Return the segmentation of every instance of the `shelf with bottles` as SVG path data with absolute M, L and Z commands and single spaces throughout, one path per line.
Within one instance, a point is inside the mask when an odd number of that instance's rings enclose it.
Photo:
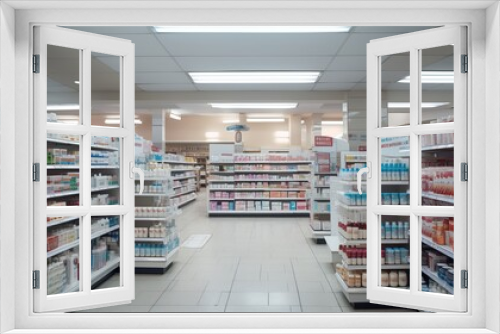
M 62 227 L 52 228 L 48 230 L 47 274 L 47 294 L 51 295 L 78 291 L 80 286 L 80 241 L 78 237 L 78 226 L 74 225 L 71 227 Z M 119 216 L 110 216 L 108 217 L 93 217 L 91 221 L 91 281 L 93 286 L 104 278 L 112 273 L 120 265 L 119 224 Z M 60 237 L 60 242 L 65 243 L 51 250 L 50 249 L 56 245 L 56 239 Z M 74 223 L 79 223 L 79 217 L 69 217 L 65 219 L 73 218 Z M 71 237 L 76 240 L 70 241 Z

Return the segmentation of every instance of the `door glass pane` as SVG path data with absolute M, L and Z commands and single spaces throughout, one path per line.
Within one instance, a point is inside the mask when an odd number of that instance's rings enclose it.
M 80 124 L 80 50 L 57 46 L 47 45 L 47 122 L 52 122 L 63 123 L 73 125 Z
M 453 45 L 449 45 L 439 47 L 421 50 L 422 71 L 420 75 L 422 91 L 421 94 L 421 124 L 451 122 L 453 122 L 454 112 L 453 113 L 454 89 L 454 49 Z
M 381 84 L 381 92 L 380 121 L 381 127 L 388 127 L 409 125 L 410 121 L 409 113 L 410 111 L 410 86 L 409 82 L 410 68 L 410 52 L 395 54 L 381 57 L 381 72 L 380 76 Z
M 381 205 L 409 205 L 410 196 L 409 173 L 409 137 L 389 137 L 380 139 L 381 164 L 379 172 L 380 174 L 380 191 L 381 195 L 380 202 Z
M 383 215 L 379 221 L 381 261 L 381 269 L 380 273 L 379 286 L 397 288 L 409 288 L 409 281 L 410 273 L 409 265 L 410 261 L 409 246 L 409 234 L 410 228 L 409 221 L 409 216 L 395 216 Z
M 421 172 L 422 188 L 421 205 L 438 206 L 454 206 L 454 154 L 453 133 L 446 133 L 444 134 L 434 134 L 421 136 L 422 171 Z
M 92 136 L 91 157 L 92 172 L 91 185 L 92 193 L 91 200 L 92 205 L 116 205 L 120 204 L 120 139 L 115 137 Z
M 120 127 L 121 122 L 120 103 L 121 86 L 120 83 L 121 68 L 120 57 L 94 52 L 92 52 L 91 71 L 91 75 L 92 99 L 91 97 L 92 117 L 91 124 L 98 126 Z
M 116 287 L 121 287 L 120 274 L 120 220 L 121 216 L 93 216 L 91 219 L 91 269 L 92 285 L 93 289 L 98 289 Z
M 76 206 L 81 205 L 80 196 L 80 143 L 81 139 L 80 136 L 64 134 L 47 133 L 47 206 Z
M 47 294 L 50 295 L 80 291 L 80 264 L 79 260 L 80 256 L 80 235 L 81 217 L 47 217 Z
M 421 260 L 422 278 L 421 290 L 436 293 L 449 294 L 453 294 L 454 280 L 454 219 L 451 217 L 421 217 L 420 221 L 422 234 L 421 254 L 422 254 Z

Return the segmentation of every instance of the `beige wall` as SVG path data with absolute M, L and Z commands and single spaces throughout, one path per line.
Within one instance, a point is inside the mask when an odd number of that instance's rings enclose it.
M 218 132 L 220 141 L 234 141 L 234 132 L 229 132 L 224 129 L 230 124 L 221 123 L 225 117 L 219 116 L 196 116 L 183 116 L 180 121 L 168 118 L 166 121 L 166 141 L 199 141 L 203 142 L 207 140 L 206 136 L 206 132 Z M 289 147 L 289 140 L 283 139 L 278 139 L 274 136 L 277 131 L 288 132 L 288 121 L 281 123 L 249 123 L 250 131 L 243 132 L 243 141 L 246 149 L 263 147 L 268 148 L 280 148 Z

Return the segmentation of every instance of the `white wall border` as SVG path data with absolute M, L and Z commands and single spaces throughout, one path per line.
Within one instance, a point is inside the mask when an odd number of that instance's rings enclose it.
M 116 332 L 124 333 L 126 328 L 136 328 L 139 321 L 144 321 L 140 327 L 161 329 L 167 326 L 174 330 L 157 332 L 201 332 L 212 327 L 212 332 L 238 332 L 234 330 L 214 330 L 218 328 L 254 328 L 245 332 L 303 332 L 309 329 L 318 332 L 344 333 L 373 332 L 361 328 L 403 328 L 409 323 L 423 333 L 453 332 L 458 333 L 458 329 L 448 331 L 436 329 L 427 330 L 423 328 L 480 328 L 473 332 L 489 332 L 481 329 L 485 327 L 485 278 L 484 243 L 486 230 L 485 217 L 485 137 L 484 132 L 486 120 L 485 105 L 485 10 L 391 10 L 387 9 L 325 10 L 320 8 L 293 10 L 200 10 L 196 9 L 182 10 L 29 10 L 16 12 L 16 142 L 16 256 L 16 312 L 16 328 L 69 328 L 75 326 L 79 328 L 124 328 Z M 30 315 L 31 303 L 30 278 L 30 264 L 26 259 L 30 252 L 32 217 L 26 208 L 32 206 L 27 195 L 31 194 L 30 167 L 32 153 L 30 149 L 31 135 L 31 106 L 29 102 L 30 82 L 30 23 L 55 23 L 63 25 L 80 25 L 99 24 L 114 25 L 167 24 L 207 25 L 212 24 L 242 24 L 363 25 L 409 25 L 472 24 L 471 34 L 473 43 L 471 71 L 473 96 L 471 101 L 474 119 L 470 116 L 470 130 L 474 138 L 472 142 L 471 177 L 474 181 L 474 187 L 469 193 L 472 200 L 472 216 L 475 228 L 471 233 L 473 247 L 469 246 L 471 257 L 471 273 L 480 273 L 471 277 L 469 293 L 472 311 L 465 315 L 443 314 L 343 314 L 339 315 L 297 314 L 264 315 L 236 314 L 199 315 L 177 314 L 144 315 L 70 314 Z M 491 245 L 490 254 L 498 254 L 498 234 L 495 244 Z M 346 328 L 343 330 L 321 330 L 321 328 Z M 498 276 L 488 279 L 498 285 Z M 410 332 L 400 329 L 393 329 L 395 333 Z M 179 328 L 199 328 L 188 331 L 184 331 Z M 465 329 L 462 333 L 472 333 L 473 329 Z M 93 333 L 98 331 L 83 330 L 78 332 Z M 390 333 L 385 329 L 378 332 Z M 499 304 L 497 299 L 491 303 Z M 348 328 L 360 328 L 355 331 Z M 145 333 L 144 329 L 136 332 Z
M 11 242 L 15 233 L 15 215 L 14 207 L 15 203 L 13 192 L 15 192 L 15 166 L 14 162 L 15 156 L 15 147 L 11 141 L 15 137 L 14 118 L 15 103 L 14 99 L 15 93 L 15 39 L 14 35 L 15 27 L 15 11 L 9 6 L 0 2 L 0 91 L 1 97 L 0 101 L 1 121 L 0 162 L 1 160 L 0 187 L 1 206 L 0 213 L 0 271 L 1 275 L 0 280 L 0 332 L 13 329 L 15 317 L 13 303 L 15 296 L 13 288 L 15 284 L 13 248 L 14 246 Z

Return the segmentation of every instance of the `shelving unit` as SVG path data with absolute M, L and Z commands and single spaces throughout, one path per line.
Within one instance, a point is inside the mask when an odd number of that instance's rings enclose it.
M 316 146 L 312 148 L 314 159 L 313 168 L 314 172 L 312 178 L 311 203 L 310 225 L 312 239 L 319 243 L 325 243 L 325 237 L 331 235 L 331 210 L 332 206 L 331 202 L 330 179 L 337 175 L 336 166 L 336 152 L 333 146 Z
M 207 212 L 209 216 L 216 215 L 301 215 L 310 214 L 309 205 L 311 161 L 281 154 L 268 155 L 262 154 L 236 154 L 233 159 L 228 159 L 212 162 L 208 166 L 209 179 Z M 243 197 L 238 193 L 246 193 Z
M 196 198 L 196 192 L 199 186 L 198 175 L 198 171 L 195 167 L 196 162 L 190 161 L 182 161 L 170 160 L 162 160 L 163 164 L 168 164 L 173 181 L 179 181 L 174 183 L 173 188 L 174 194 L 172 194 L 172 197 L 178 197 L 183 195 L 187 195 L 179 199 L 177 203 L 176 203 L 179 207 L 187 204 L 193 202 Z M 165 165 L 162 167 L 166 167 Z
M 78 161 L 82 160 L 78 136 L 49 134 L 47 138 L 47 206 L 60 205 L 77 206 L 80 202 L 80 190 L 81 167 Z M 65 268 L 65 273 L 76 272 L 77 268 L 67 268 L 67 266 L 80 266 L 79 262 L 82 224 L 80 216 L 52 218 L 47 221 L 47 245 L 52 245 L 47 252 L 48 278 L 48 286 L 57 288 L 48 292 L 50 294 L 56 293 L 78 291 L 79 287 L 79 278 L 66 275 L 54 274 L 59 270 L 50 268 Z M 120 201 L 119 168 L 119 142 L 109 137 L 93 136 L 91 147 L 92 168 L 91 177 L 87 182 L 91 182 L 92 205 L 118 205 Z M 96 286 L 103 280 L 112 275 L 120 265 L 119 251 L 119 231 L 120 225 L 116 221 L 117 217 L 100 216 L 92 218 L 92 224 L 99 220 L 100 227 L 91 234 L 92 248 L 109 259 L 103 267 L 92 271 L 92 287 Z
M 422 180 L 421 197 L 422 205 L 433 206 L 454 206 L 453 188 L 454 172 L 453 174 L 454 154 L 453 134 L 439 135 L 427 135 L 422 137 Z M 422 290 L 440 293 L 453 294 L 455 289 L 443 277 L 438 275 L 438 269 L 440 265 L 451 269 L 452 277 L 454 264 L 453 236 L 453 218 L 447 217 L 422 217 L 421 227 L 422 259 L 434 257 L 437 259 L 434 264 L 436 271 L 430 268 L 430 263 L 423 262 L 421 270 L 423 282 Z M 448 232 L 451 236 L 448 239 Z

